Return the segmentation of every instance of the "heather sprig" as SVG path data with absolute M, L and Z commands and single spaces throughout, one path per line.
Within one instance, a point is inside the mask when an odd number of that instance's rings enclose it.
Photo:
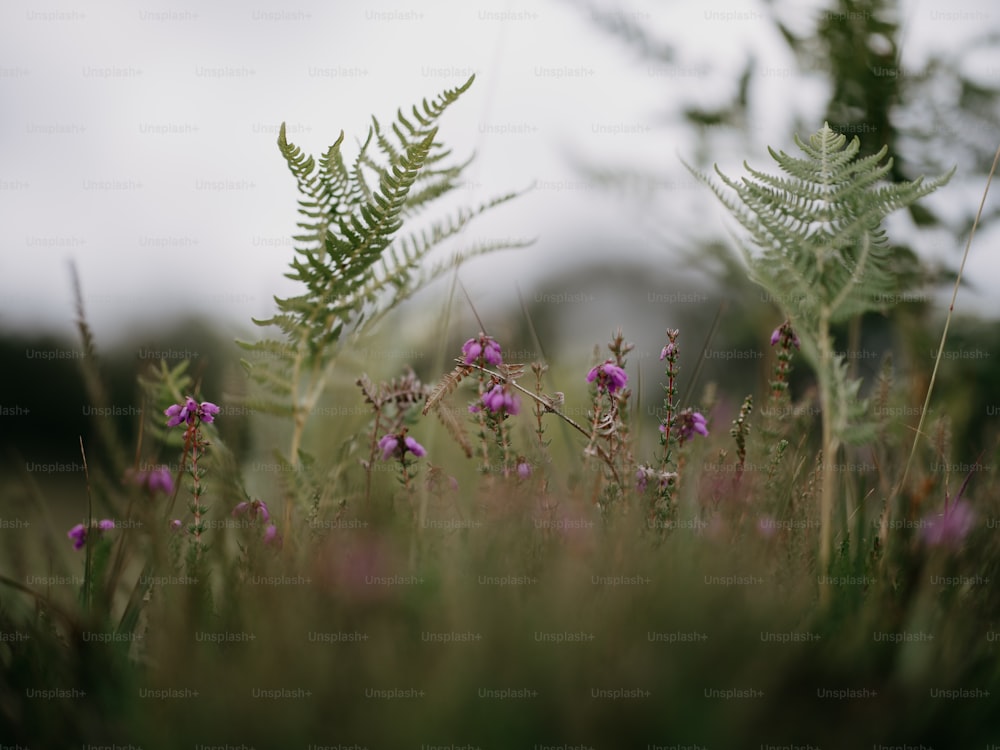
M 193 517 L 188 529 L 190 536 L 189 561 L 192 566 L 196 566 L 206 546 L 202 538 L 206 528 L 202 519 L 209 509 L 203 504 L 204 485 L 202 481 L 206 472 L 200 463 L 209 444 L 202 431 L 201 425 L 213 423 L 220 410 L 218 406 L 210 402 L 197 402 L 189 396 L 181 403 L 173 404 L 164 410 L 164 415 L 168 417 L 167 428 L 184 425 L 184 451 L 182 461 L 182 471 L 186 469 L 192 480 L 191 489 L 192 499 L 188 507 Z
M 87 543 L 90 536 L 90 532 L 95 530 L 99 532 L 113 530 L 115 527 L 115 522 L 111 519 L 103 519 L 92 524 L 90 528 L 81 523 L 74 526 L 67 533 L 67 537 L 73 540 L 73 547 L 77 550 L 82 549 Z
M 366 401 L 372 408 L 374 416 L 370 432 L 368 459 L 361 462 L 366 474 L 365 493 L 366 501 L 370 501 L 371 495 L 373 466 L 378 451 L 384 451 L 380 439 L 385 440 L 388 436 L 401 433 L 413 407 L 427 397 L 427 390 L 412 370 L 408 370 L 402 377 L 383 382 L 376 387 L 366 375 L 359 377 L 356 383 L 361 389 Z M 438 412 L 442 418 L 444 413 Z
M 390 433 L 383 436 L 378 444 L 383 460 L 398 459 L 400 466 L 401 482 L 407 490 L 411 489 L 410 481 L 413 476 L 411 470 L 412 462 L 407 459 L 409 455 L 419 458 L 426 456 L 426 451 L 423 446 L 412 437 L 407 434 L 407 428 L 405 427 L 397 433 Z
M 739 412 L 739 416 L 733 421 L 733 425 L 730 430 L 730 434 L 737 444 L 737 480 L 741 479 L 745 466 L 747 451 L 747 437 L 750 431 L 749 417 L 753 409 L 753 400 L 752 395 L 748 395 L 744 400 Z
M 770 383 L 770 395 L 772 408 L 780 409 L 787 404 L 788 381 L 792 370 L 793 348 L 796 350 L 800 349 L 801 344 L 790 324 L 787 320 L 772 332 L 770 343 L 772 347 L 777 345 L 776 356 L 777 360 L 775 365 Z
M 633 462 L 628 446 L 627 403 L 632 391 L 627 386 L 629 378 L 625 369 L 627 354 L 634 348 L 633 344 L 625 341 L 623 333 L 619 327 L 607 346 L 613 356 L 594 366 L 587 374 L 586 381 L 594 386 L 590 411 L 590 433 L 588 443 L 584 450 L 585 468 L 591 457 L 598 456 L 602 458 L 606 481 L 603 486 L 595 482 L 591 500 L 606 513 L 617 500 L 622 498 L 626 489 L 621 479 L 626 470 Z
M 677 512 L 676 497 L 684 467 L 683 446 L 696 435 L 708 437 L 707 419 L 702 413 L 690 407 L 678 412 L 677 388 L 679 372 L 679 330 L 671 328 L 667 330 L 667 343 L 661 350 L 660 361 L 665 361 L 664 399 L 659 426 L 661 451 L 656 468 L 647 464 L 640 465 L 636 472 L 636 488 L 640 495 L 645 494 L 650 479 L 656 479 L 656 489 L 647 509 L 647 521 L 650 528 L 668 529 Z
M 678 340 L 680 333 L 678 329 L 670 328 L 666 330 L 668 341 L 661 351 L 660 361 L 665 361 L 665 375 L 666 383 L 662 385 L 664 396 L 661 417 L 659 427 L 661 451 L 656 471 L 651 467 L 641 466 L 639 470 L 637 488 L 641 494 L 645 492 L 649 477 L 657 477 L 656 491 L 650 502 L 647 521 L 655 528 L 665 528 L 676 512 L 674 496 L 679 475 L 677 469 L 676 451 L 678 450 L 678 434 L 674 428 L 677 405 L 677 381 L 679 373 L 679 347 Z

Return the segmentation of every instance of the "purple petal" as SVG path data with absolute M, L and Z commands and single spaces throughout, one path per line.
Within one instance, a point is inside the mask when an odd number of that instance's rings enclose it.
M 86 527 L 82 524 L 77 524 L 68 531 L 67 535 L 69 538 L 74 540 L 74 549 L 79 549 L 84 546 L 86 538 Z
M 404 441 L 408 450 L 416 456 L 421 457 L 426 455 L 426 451 L 415 439 L 410 436 L 406 436 Z

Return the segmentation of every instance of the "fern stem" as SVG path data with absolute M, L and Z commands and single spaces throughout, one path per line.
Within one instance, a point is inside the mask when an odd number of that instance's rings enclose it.
M 833 503 L 836 481 L 834 463 L 837 445 L 833 432 L 833 423 L 834 409 L 832 388 L 833 366 L 832 342 L 829 330 L 829 308 L 824 308 L 820 314 L 819 328 L 820 364 L 819 373 L 821 405 L 822 437 L 821 520 L 819 566 L 819 573 L 822 577 L 828 574 L 831 557 Z M 821 585 L 820 592 L 820 604 L 826 607 L 829 603 L 829 586 Z

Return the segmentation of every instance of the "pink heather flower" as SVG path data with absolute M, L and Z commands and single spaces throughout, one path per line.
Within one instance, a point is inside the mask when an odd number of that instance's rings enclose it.
M 516 469 L 518 474 L 521 479 L 526 479 L 531 476 L 532 471 L 532 467 L 526 460 L 522 459 L 517 464 Z
M 67 535 L 69 538 L 74 540 L 74 549 L 79 550 L 85 545 L 87 532 L 86 527 L 82 524 L 77 524 L 68 531 Z
M 192 397 L 186 397 L 184 404 L 174 404 L 164 410 L 164 414 L 169 417 L 167 427 L 173 427 L 183 423 L 193 425 L 196 418 L 205 423 L 211 423 L 220 410 L 218 406 L 210 402 L 203 402 L 199 405 Z
M 74 540 L 74 549 L 79 550 L 86 544 L 88 529 L 84 524 L 77 524 L 67 532 L 68 538 Z M 110 519 L 102 519 L 96 524 L 96 528 L 102 531 L 110 530 L 115 528 L 115 522 Z
M 701 435 L 707 437 L 708 433 L 706 419 L 700 412 L 693 412 L 689 408 L 678 415 L 677 427 L 681 441 L 687 441 L 696 433 Z
M 775 329 L 772 333 L 770 340 L 771 347 L 775 345 L 780 341 L 782 336 L 785 331 L 790 335 L 792 344 L 796 349 L 800 349 L 800 342 L 798 338 L 794 333 L 789 323 L 787 321 Z
M 969 503 L 963 500 L 958 500 L 945 510 L 945 514 L 932 517 L 926 521 L 922 529 L 923 541 L 929 546 L 946 546 L 954 548 L 959 546 L 967 535 L 973 528 L 975 520 L 975 513 Z
M 520 409 L 520 398 L 517 394 L 511 393 L 509 389 L 504 385 L 497 383 L 488 391 L 483 396 L 482 400 L 484 405 L 491 411 L 495 413 L 505 413 L 515 415 L 519 413 Z
M 382 451 L 384 460 L 388 460 L 392 455 L 396 453 L 399 444 L 399 440 L 397 436 L 393 434 L 387 434 L 379 441 L 378 446 L 381 451 Z
M 628 383 L 628 375 L 623 369 L 614 364 L 613 360 L 607 360 L 606 362 L 591 369 L 586 378 L 587 382 L 593 382 L 597 379 L 598 390 L 607 390 L 609 394 L 613 394 L 617 390 L 622 388 Z
M 390 433 L 386 435 L 379 441 L 378 446 L 382 452 L 384 461 L 394 457 L 402 459 L 407 451 L 418 457 L 422 457 L 426 455 L 426 451 L 424 447 L 412 437 L 405 434 L 405 428 L 402 434 L 397 434 Z
M 165 494 L 172 494 L 174 490 L 174 485 L 172 475 L 168 467 L 162 466 L 147 473 L 146 476 L 145 486 L 152 492 L 161 491 Z
M 405 448 L 418 457 L 422 457 L 426 455 L 426 451 L 423 446 L 418 443 L 413 437 L 407 436 L 404 439 Z
M 151 494 L 160 491 L 168 495 L 173 493 L 174 489 L 174 485 L 172 475 L 168 467 L 161 466 L 154 469 L 136 472 L 127 471 L 126 478 L 145 489 Z
M 635 475 L 636 481 L 636 490 L 640 493 L 645 493 L 648 483 L 648 479 L 653 472 L 652 468 L 641 466 L 636 471 Z
M 249 514 L 252 520 L 258 519 L 266 523 L 270 520 L 270 515 L 269 510 L 265 502 L 255 498 L 254 500 L 249 502 L 245 501 L 239 503 L 232 511 L 232 516 L 237 517 Z
M 271 524 L 265 530 L 263 537 L 263 541 L 265 545 L 273 544 L 274 546 L 281 547 L 282 543 L 282 539 L 275 525 Z
M 182 528 L 182 523 L 180 519 L 173 519 L 170 523 L 170 527 L 172 531 L 178 531 Z
M 673 354 L 675 350 L 675 345 L 672 341 L 671 343 L 669 343 L 662 349 L 660 357 L 661 361 L 665 359 L 669 356 Z
M 220 408 L 212 402 L 201 402 L 200 411 L 201 422 L 210 423 L 214 422 L 215 415 L 216 415 L 220 412 Z
M 494 339 L 481 332 L 477 338 L 471 338 L 463 344 L 462 351 L 465 358 L 465 364 L 477 364 L 480 359 L 491 365 L 500 365 L 502 361 L 501 347 Z

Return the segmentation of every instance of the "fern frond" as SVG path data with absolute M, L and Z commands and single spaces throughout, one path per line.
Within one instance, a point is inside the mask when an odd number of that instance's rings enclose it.
M 442 243 L 456 239 L 476 218 L 518 194 L 506 195 L 472 209 L 463 209 L 413 230 L 408 221 L 459 186 L 470 161 L 456 161 L 438 138 L 438 120 L 474 81 L 472 77 L 463 84 L 406 110 L 400 109 L 391 124 L 372 117 L 368 131 L 353 158 L 343 153 L 344 133 L 319 157 L 310 156 L 288 140 L 283 124 L 278 135 L 278 148 L 295 180 L 299 195 L 293 254 L 285 276 L 301 286 L 298 295 L 275 299 L 276 309 L 271 317 L 252 321 L 260 327 L 277 328 L 280 334 L 256 343 L 238 342 L 247 353 L 243 363 L 261 394 L 248 401 L 258 411 L 293 418 L 293 431 L 288 456 L 297 456 L 309 413 L 321 397 L 344 338 L 353 339 L 402 301 L 463 259 L 493 249 L 524 246 L 524 242 L 503 240 L 477 246 L 447 262 L 425 270 L 425 258 Z M 416 403 L 417 386 L 404 380 L 387 391 L 362 388 L 365 399 L 388 399 L 405 412 Z M 426 392 L 419 386 L 420 399 Z
M 460 364 L 453 369 L 450 373 L 445 374 L 439 382 L 427 397 L 422 413 L 424 416 L 443 399 L 455 391 L 464 378 L 468 377 L 473 372 L 472 368 Z

